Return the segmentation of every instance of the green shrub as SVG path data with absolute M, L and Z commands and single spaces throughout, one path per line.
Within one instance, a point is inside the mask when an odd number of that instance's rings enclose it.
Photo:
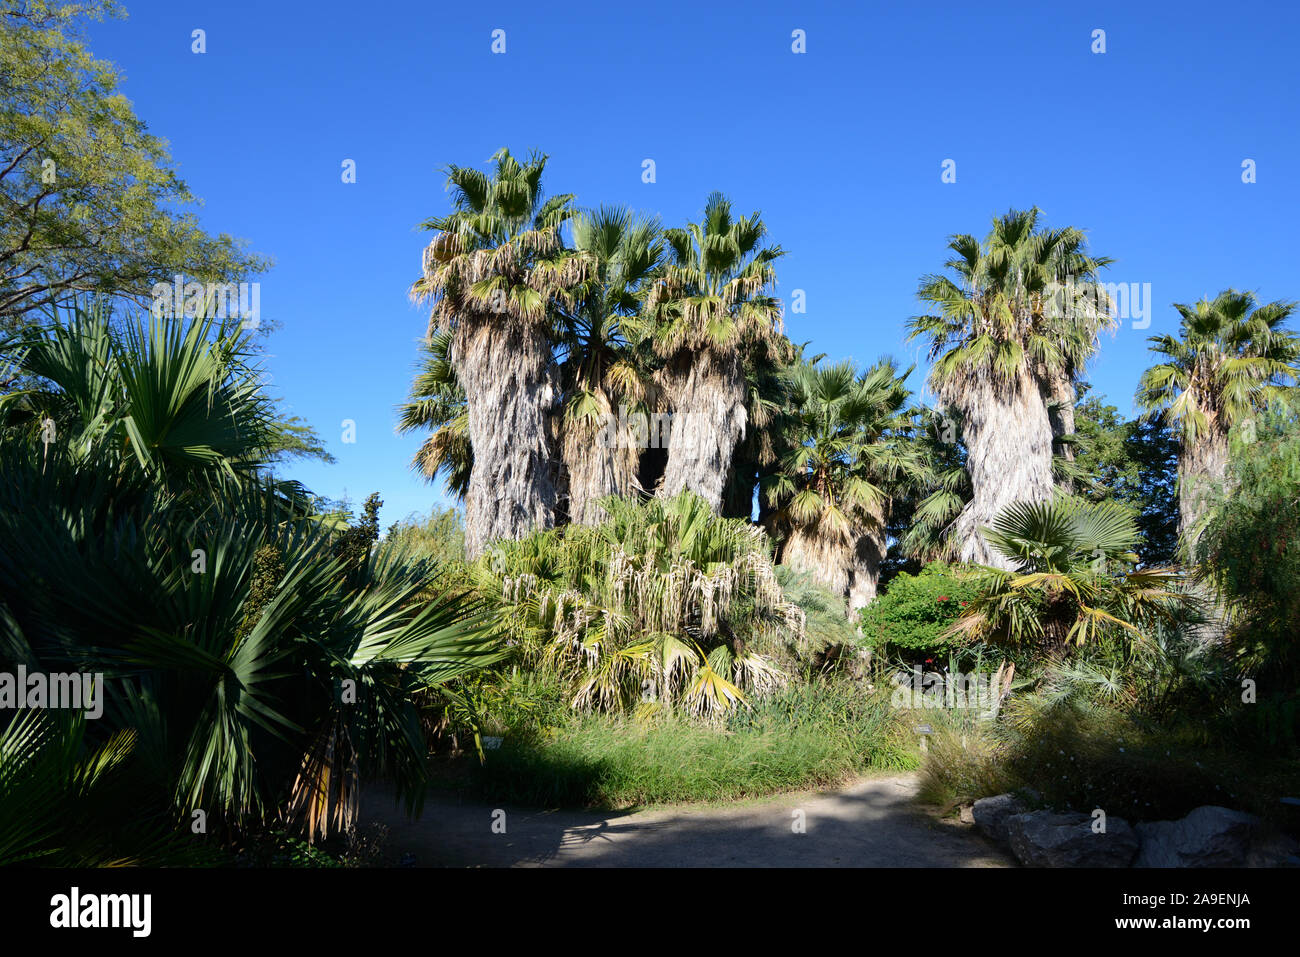
M 887 590 L 861 611 L 862 641 L 881 652 L 899 651 L 924 652 L 945 656 L 957 649 L 958 643 L 943 635 L 975 594 L 973 586 L 961 580 L 953 568 L 942 563 L 931 563 L 915 575 L 902 571 L 892 580 Z

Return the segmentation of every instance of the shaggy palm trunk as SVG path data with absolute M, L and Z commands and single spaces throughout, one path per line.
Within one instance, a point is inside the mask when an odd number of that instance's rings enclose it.
M 540 327 L 494 319 L 462 321 L 457 327 L 451 350 L 455 370 L 466 394 L 469 436 L 474 458 L 466 499 L 466 548 L 468 557 L 476 558 L 496 539 L 519 539 L 533 530 L 553 527 L 558 493 L 553 454 L 552 421 L 556 396 L 556 375 L 550 344 Z
M 603 420 L 566 423 L 564 428 L 563 455 L 566 469 L 569 499 L 568 509 L 570 521 L 576 524 L 597 525 L 606 515 L 597 502 L 608 496 L 628 496 L 640 490 L 637 474 L 641 451 L 648 439 L 648 423 L 640 421 L 646 416 L 627 415 L 631 424 L 606 408 Z
M 858 612 L 872 602 L 878 594 L 879 579 L 888 548 L 885 512 L 878 506 L 869 509 L 872 524 L 858 537 L 854 551 L 852 575 L 848 594 L 849 620 L 855 620 Z
M 670 497 L 686 490 L 697 492 L 717 513 L 736 447 L 743 436 L 747 421 L 744 379 L 739 357 L 735 355 L 719 356 L 710 351 L 677 356 L 665 371 L 665 380 L 673 406 L 667 463 L 659 494 Z
M 853 564 L 853 551 L 848 540 L 842 535 L 822 533 L 817 526 L 805 525 L 792 528 L 782 548 L 781 559 L 782 564 L 808 575 L 841 599 L 847 596 L 852 578 Z
M 1183 440 L 1178 465 L 1179 499 L 1179 533 L 1188 549 L 1194 544 L 1213 499 L 1213 493 L 1225 481 L 1229 455 L 1229 439 L 1225 432 L 1211 424 L 1209 432 L 1195 441 Z
M 1012 563 L 989 546 L 979 530 L 990 525 L 1003 509 L 1018 501 L 1038 502 L 1050 499 L 1053 493 L 1052 462 L 1053 435 L 1047 409 L 1036 381 L 1023 369 L 1009 379 L 994 380 L 984 370 L 955 382 L 945 383 L 940 392 L 941 403 L 955 407 L 963 419 L 963 437 L 968 452 L 967 465 L 973 496 L 953 525 L 959 560 L 1010 569 Z

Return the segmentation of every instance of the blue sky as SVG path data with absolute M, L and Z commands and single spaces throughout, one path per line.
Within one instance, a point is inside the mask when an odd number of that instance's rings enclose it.
M 384 524 L 444 502 L 441 487 L 427 484 L 407 467 L 420 439 L 394 435 L 395 408 L 406 395 L 427 313 L 405 298 L 427 236 L 415 224 L 448 208 L 441 166 L 482 164 L 500 147 L 548 152 L 547 190 L 576 193 L 580 204 L 625 203 L 676 224 L 698 216 L 708 191 L 722 189 L 743 213 L 759 209 L 786 255 L 778 265 L 779 295 L 805 290 L 807 313 L 786 315 L 789 335 L 817 352 L 869 362 L 884 354 L 920 363 L 911 383 L 921 389 L 925 358 L 902 337 L 920 275 L 940 269 L 951 232 L 985 233 L 993 213 L 1038 204 L 1050 224 L 1084 227 L 1096 253 L 1117 259 L 1105 279 L 1151 284 L 1151 327 L 1105 337 L 1088 377 L 1125 413 L 1147 358 L 1146 337 L 1178 328 L 1171 302 L 1188 302 L 1230 286 L 1255 290 L 1264 300 L 1300 298 L 1291 242 L 1300 195 L 1299 5 L 1148 2 L 1068 6 L 1038 3 L 811 5 L 807 2 L 482 4 L 124 0 L 129 18 L 90 26 L 91 50 L 122 69 L 125 92 L 153 133 L 168 140 L 182 176 L 201 199 L 204 226 L 246 238 L 277 264 L 261 281 L 261 314 L 282 324 L 268 343 L 273 388 L 322 434 L 337 464 L 296 464 L 290 474 L 331 498 L 382 493 Z M 194 29 L 205 30 L 207 53 L 190 52 Z M 341 182 L 343 160 L 356 161 L 357 183 Z M 506 53 L 491 53 L 494 29 L 505 29 Z M 1242 161 L 1257 164 L 1257 183 L 1242 183 Z M 940 182 L 945 159 L 956 161 L 956 183 Z M 356 421 L 356 443 L 341 442 L 344 419 Z M 791 52 L 795 29 L 806 31 L 806 54 Z M 641 182 L 646 158 L 656 161 L 656 183 Z M 1091 52 L 1095 29 L 1105 30 L 1106 53 Z

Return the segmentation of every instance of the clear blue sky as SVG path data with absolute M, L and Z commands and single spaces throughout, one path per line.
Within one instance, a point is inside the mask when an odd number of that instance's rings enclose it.
M 1300 196 L 1299 5 L 1163 2 L 919 4 L 811 5 L 806 2 L 485 4 L 124 0 L 130 18 L 91 26 L 91 49 L 123 70 L 125 92 L 154 133 L 168 140 L 183 177 L 202 200 L 204 226 L 243 237 L 277 264 L 262 280 L 262 314 L 283 324 L 269 342 L 273 387 L 323 435 L 338 464 L 294 466 L 291 474 L 322 495 L 382 493 L 384 524 L 443 501 L 442 492 L 408 470 L 419 439 L 394 435 L 395 408 L 406 395 L 427 313 L 405 298 L 427 236 L 413 227 L 448 207 L 441 166 L 483 164 L 498 147 L 549 152 L 547 190 L 576 193 L 581 204 L 619 203 L 660 214 L 669 225 L 697 216 L 710 189 L 723 189 L 744 213 L 759 208 L 787 255 L 778 268 L 780 295 L 806 290 L 807 313 L 786 316 L 789 335 L 835 357 L 923 359 L 902 335 L 920 275 L 940 269 L 951 232 L 984 234 L 993 213 L 1037 204 L 1050 224 L 1085 227 L 1095 253 L 1116 257 L 1109 280 L 1152 284 L 1152 326 L 1105 337 L 1089 377 L 1125 414 L 1147 357 L 1146 336 L 1177 329 L 1172 307 L 1233 285 L 1269 299 L 1300 298 L 1293 237 Z M 357 183 L 341 183 L 342 160 L 356 160 Z M 341 443 L 343 419 L 357 422 L 357 443 Z M 1256 160 L 1258 182 L 1243 185 L 1241 163 Z M 190 52 L 194 29 L 206 30 L 206 54 Z M 1106 53 L 1091 53 L 1093 29 L 1106 30 Z M 943 160 L 956 161 L 957 183 L 941 183 Z M 492 32 L 506 30 L 506 54 L 491 53 Z M 645 158 L 657 162 L 657 183 L 640 180 Z M 806 31 L 806 54 L 790 51 L 794 29 Z

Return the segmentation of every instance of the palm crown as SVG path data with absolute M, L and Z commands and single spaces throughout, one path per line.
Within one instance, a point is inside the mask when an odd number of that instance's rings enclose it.
M 948 246 L 956 255 L 944 264 L 958 276 L 929 275 L 922 278 L 917 297 L 938 307 L 937 314 L 913 317 L 908 323 L 909 339 L 929 337 L 931 358 L 938 358 L 931 375 L 938 384 L 986 369 L 1001 378 L 1011 377 L 1031 364 L 1059 370 L 1079 368 L 1095 348 L 1096 332 L 1112 324 L 1104 292 L 1082 297 L 1067 309 L 1061 309 L 1062 285 L 1072 281 L 1089 290 L 1097 272 L 1113 260 L 1088 254 L 1085 235 L 1078 228 L 1042 229 L 1038 227 L 1039 209 L 1012 211 L 996 219 L 983 243 L 966 233 L 953 236 Z
M 646 314 L 654 323 L 644 330 L 650 334 L 655 350 L 666 359 L 686 350 L 732 351 L 746 341 L 770 337 L 780 324 L 780 302 L 765 291 L 776 281 L 772 263 L 784 253 L 779 246 L 764 246 L 767 229 L 758 212 L 746 217 L 733 217 L 731 202 L 716 191 L 708 197 L 702 222 L 664 231 L 671 260 L 647 295 Z
M 1162 417 L 1189 442 L 1195 442 L 1209 433 L 1226 433 L 1285 390 L 1296 379 L 1300 340 L 1283 325 L 1294 309 L 1294 303 L 1275 302 L 1258 306 L 1252 293 L 1227 290 L 1212 299 L 1204 299 L 1194 305 L 1174 304 L 1180 315 L 1180 336 L 1151 336 L 1152 350 L 1166 359 L 1143 373 L 1137 396 L 1138 405 L 1154 417 Z
M 495 165 L 491 177 L 476 168 L 451 165 L 445 170 L 454 208 L 448 215 L 429 219 L 421 226 L 438 234 L 425 250 L 423 275 L 410 289 L 415 299 L 436 298 L 430 328 L 448 328 L 457 320 L 495 314 L 531 323 L 541 323 L 550 319 L 550 292 L 573 277 L 571 271 L 581 260 L 564 255 L 560 226 L 574 215 L 571 193 L 545 198 L 540 182 L 548 157 L 534 152 L 522 164 L 506 148 L 493 155 Z

